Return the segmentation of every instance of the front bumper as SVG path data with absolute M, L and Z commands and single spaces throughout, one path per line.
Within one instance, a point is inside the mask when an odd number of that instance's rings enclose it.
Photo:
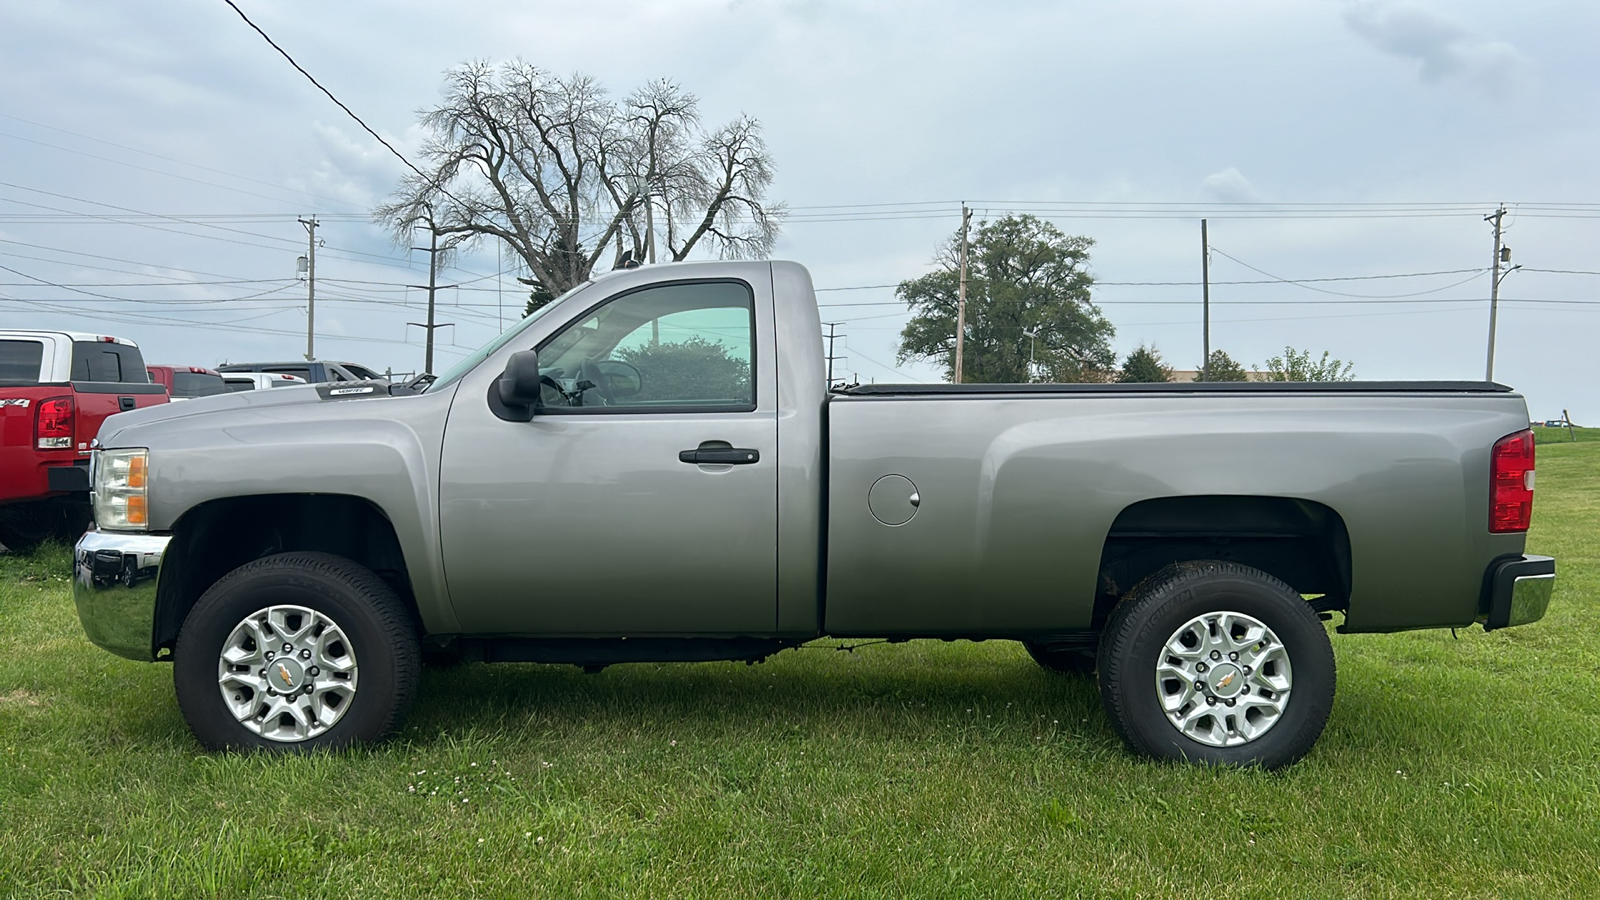
M 139 661 L 150 661 L 155 658 L 154 633 L 157 588 L 160 565 L 170 539 L 166 536 L 103 532 L 91 530 L 78 541 L 74 553 L 73 595 L 79 618 L 89 639 L 98 646 L 114 654 Z
M 1552 594 L 1555 578 L 1555 559 L 1543 556 L 1524 556 L 1497 561 L 1487 572 L 1487 594 L 1485 631 L 1526 624 L 1537 621 L 1545 615 Z

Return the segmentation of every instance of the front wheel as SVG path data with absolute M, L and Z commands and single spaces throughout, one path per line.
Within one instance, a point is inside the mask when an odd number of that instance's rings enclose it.
M 185 619 L 175 647 L 174 676 L 179 707 L 198 740 L 209 749 L 264 749 L 294 751 L 341 747 L 381 739 L 397 729 L 413 699 L 419 678 L 420 652 L 409 614 L 393 590 L 372 571 L 344 557 L 314 552 L 295 552 L 266 557 L 235 569 L 207 590 Z
M 1101 699 L 1115 728 L 1133 750 L 1150 756 L 1201 763 L 1279 768 L 1297 761 L 1315 745 L 1331 713 L 1336 677 L 1335 663 L 1327 632 L 1311 607 L 1286 584 L 1258 570 L 1232 563 L 1202 561 L 1174 564 L 1147 578 L 1114 608 L 1101 644 L 1099 664 Z

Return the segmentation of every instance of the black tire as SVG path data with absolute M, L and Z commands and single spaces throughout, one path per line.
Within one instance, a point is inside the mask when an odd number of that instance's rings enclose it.
M 208 589 L 186 617 L 177 640 L 174 657 L 174 678 L 179 707 L 199 742 L 210 750 L 259 749 L 283 752 L 306 752 L 381 740 L 398 729 L 415 696 L 420 675 L 420 650 L 411 615 L 391 587 L 370 570 L 344 557 L 319 552 L 292 552 L 259 559 L 233 570 Z M 233 630 L 254 613 L 277 604 L 305 607 L 332 621 L 349 641 L 358 670 L 353 697 L 333 725 L 320 733 L 298 741 L 271 740 L 247 728 L 229 709 L 219 688 L 219 657 Z
M 1092 675 L 1096 671 L 1097 655 L 1093 649 L 1085 648 L 1053 648 L 1040 642 L 1022 641 L 1024 647 L 1035 662 L 1042 667 L 1053 672 L 1069 675 L 1082 676 Z
M 1200 561 L 1170 565 L 1143 581 L 1111 611 L 1099 654 L 1099 686 L 1104 707 L 1116 731 L 1133 751 L 1153 757 L 1191 762 L 1276 769 L 1294 763 L 1312 749 L 1331 714 L 1337 671 L 1327 632 L 1313 609 L 1286 584 L 1261 571 L 1233 563 Z M 1293 681 L 1276 721 L 1253 739 L 1230 746 L 1215 746 L 1192 738 L 1166 717 L 1158 691 L 1173 691 L 1174 680 L 1159 688 L 1155 668 L 1163 659 L 1165 643 L 1196 617 L 1222 610 L 1251 616 L 1275 634 L 1289 663 Z M 1235 733 L 1227 709 L 1217 703 L 1218 718 L 1210 726 Z

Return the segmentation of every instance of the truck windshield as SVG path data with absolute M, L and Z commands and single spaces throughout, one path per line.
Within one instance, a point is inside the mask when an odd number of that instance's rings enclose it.
M 432 391 L 458 380 L 489 356 L 513 340 L 536 320 L 563 301 L 590 286 L 594 282 L 586 281 L 541 307 L 488 343 L 454 365 L 425 388 L 425 391 Z
M 32 340 L 0 340 L 0 385 L 16 386 L 38 384 L 41 374 L 43 351 L 43 342 Z

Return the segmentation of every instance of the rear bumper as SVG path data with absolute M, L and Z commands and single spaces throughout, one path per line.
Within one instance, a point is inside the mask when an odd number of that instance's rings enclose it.
M 1537 621 L 1545 615 L 1555 582 L 1555 559 L 1543 556 L 1523 556 L 1498 561 L 1490 566 L 1486 576 L 1487 601 L 1484 628 L 1488 630 L 1527 624 Z
M 154 621 L 159 570 L 170 536 L 110 533 L 91 530 L 82 537 L 75 547 L 73 585 L 74 600 L 80 621 L 89 639 L 98 646 L 119 656 L 140 661 L 154 660 Z
M 46 470 L 47 486 L 51 492 L 62 492 L 85 493 L 90 492 L 89 459 L 83 459 L 70 464 L 49 466 Z

